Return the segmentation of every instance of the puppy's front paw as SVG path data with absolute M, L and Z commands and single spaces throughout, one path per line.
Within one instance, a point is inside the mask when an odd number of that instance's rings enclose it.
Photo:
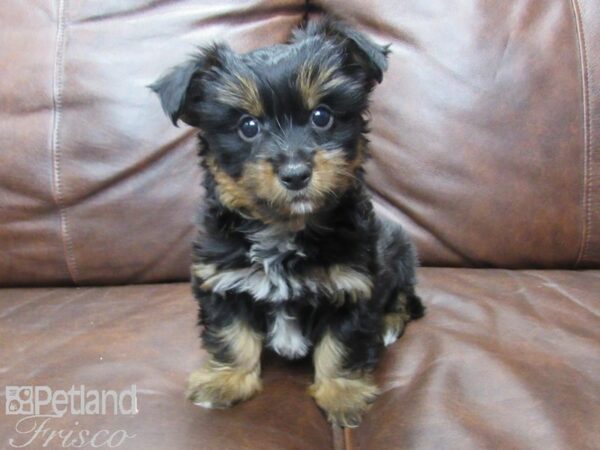
M 262 389 L 262 385 L 258 370 L 247 372 L 240 371 L 233 368 L 229 368 L 218 370 L 208 367 L 192 372 L 189 378 L 185 396 L 196 405 L 206 408 L 226 408 L 240 401 L 247 400 Z
M 364 377 L 359 379 L 341 378 L 335 378 L 318 381 L 310 387 L 310 393 L 315 399 L 317 403 L 325 412 L 330 423 L 343 427 L 350 428 L 357 427 L 361 421 L 363 413 L 367 410 L 369 406 L 376 398 L 379 392 L 378 387 L 368 378 Z

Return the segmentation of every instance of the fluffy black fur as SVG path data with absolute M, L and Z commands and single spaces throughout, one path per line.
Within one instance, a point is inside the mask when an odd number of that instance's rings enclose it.
M 164 109 L 175 125 L 179 119 L 198 128 L 205 176 L 206 199 L 200 219 L 200 232 L 194 244 L 193 291 L 199 302 L 204 346 L 215 362 L 229 368 L 236 365 L 235 345 L 223 337 L 223 330 L 235 323 L 249 327 L 269 345 L 276 317 L 292 318 L 309 350 L 315 347 L 327 332 L 344 353 L 337 377 L 357 377 L 373 369 L 384 345 L 385 317 L 399 313 L 403 322 L 423 316 L 424 309 L 415 291 L 416 252 L 400 226 L 377 218 L 363 181 L 362 163 L 366 157 L 366 114 L 369 94 L 387 68 L 387 50 L 341 22 L 328 18 L 297 30 L 288 44 L 269 47 L 239 56 L 224 44 L 207 47 L 185 64 L 178 66 L 151 87 L 160 97 Z M 310 176 L 308 188 L 282 189 L 283 176 L 299 168 Z M 354 420 L 319 403 L 330 413 L 330 419 L 346 427 L 357 424 Z M 302 357 L 306 348 L 286 348 L 285 341 L 277 342 L 284 357 Z M 244 120 L 247 126 L 259 125 L 258 135 L 247 140 L 240 129 Z M 326 127 L 315 126 L 315 114 L 327 118 L 330 113 L 333 123 Z M 199 399 L 214 405 L 220 395 L 207 394 Z M 222 401 L 229 404 L 244 397 L 240 396 Z M 395 330 L 396 336 L 402 333 L 404 322 Z

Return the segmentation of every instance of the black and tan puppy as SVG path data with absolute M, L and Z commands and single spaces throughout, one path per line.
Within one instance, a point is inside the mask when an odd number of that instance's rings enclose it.
M 363 181 L 363 164 L 368 156 L 365 119 L 369 93 L 387 68 L 387 50 L 341 22 L 327 18 L 297 30 L 288 44 L 269 47 L 241 55 L 220 44 L 204 48 L 201 53 L 151 85 L 174 124 L 180 119 L 200 130 L 200 153 L 205 171 L 206 198 L 197 239 L 194 245 L 193 290 L 199 302 L 203 344 L 211 359 L 189 377 L 188 396 L 194 403 L 206 407 L 227 407 L 260 391 L 260 355 L 265 345 L 286 358 L 300 358 L 312 352 L 316 374 L 310 392 L 331 422 L 348 427 L 357 425 L 366 408 L 379 392 L 370 375 L 384 345 L 395 341 L 409 320 L 422 316 L 424 309 L 414 290 L 416 257 L 412 245 L 399 226 L 377 219 Z

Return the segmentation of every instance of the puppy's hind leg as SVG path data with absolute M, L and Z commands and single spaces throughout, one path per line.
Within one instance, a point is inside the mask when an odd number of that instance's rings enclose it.
M 411 320 L 418 319 L 424 315 L 425 309 L 420 299 L 415 292 L 416 276 L 415 272 L 418 262 L 415 249 L 406 233 L 399 225 L 380 218 L 379 224 L 378 253 L 379 270 L 377 280 L 377 297 L 382 299 L 383 315 L 383 327 L 381 334 L 383 341 L 386 346 L 390 345 L 401 336 L 407 323 Z
M 414 292 L 414 288 L 411 287 L 408 292 L 400 291 L 393 292 L 386 306 L 386 311 L 383 318 L 383 325 L 382 336 L 385 347 L 393 344 L 403 333 L 407 323 L 410 321 L 423 317 L 425 310 L 420 298 Z

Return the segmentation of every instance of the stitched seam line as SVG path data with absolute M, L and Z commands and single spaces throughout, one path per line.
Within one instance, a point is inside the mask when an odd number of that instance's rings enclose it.
M 571 2 L 575 18 L 575 22 L 579 47 L 581 70 L 583 105 L 584 127 L 584 186 L 582 203 L 584 208 L 584 217 L 581 243 L 575 267 L 579 266 L 586 258 L 589 246 L 589 237 L 591 234 L 592 221 L 591 206 L 591 133 L 591 122 L 589 96 L 589 68 L 587 47 L 584 30 L 579 0 L 572 0 Z
M 343 430 L 344 444 L 346 450 L 353 450 L 352 442 L 351 437 L 350 437 L 353 432 L 352 430 L 348 428 L 344 428 Z
M 60 165 L 61 155 L 61 148 L 59 134 L 59 130 L 61 118 L 64 66 L 65 32 L 65 4 L 66 0 L 59 0 L 56 41 L 55 58 L 53 73 L 53 115 L 52 138 L 51 142 L 53 171 L 53 195 L 55 203 L 59 210 L 61 234 L 63 248 L 67 269 L 70 275 L 72 282 L 76 284 L 78 277 L 78 271 L 73 252 L 73 244 L 69 232 L 67 209 L 63 195 L 63 186 L 61 169 Z

